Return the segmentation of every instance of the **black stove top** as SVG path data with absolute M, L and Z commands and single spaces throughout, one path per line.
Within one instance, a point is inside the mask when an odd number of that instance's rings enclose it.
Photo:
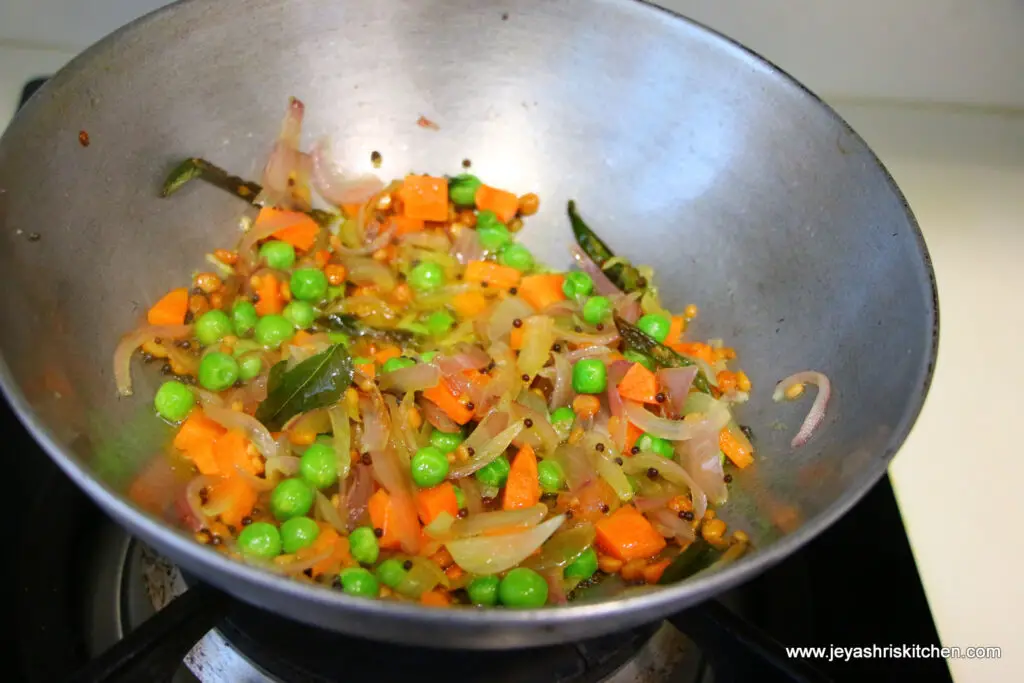
M 39 683 L 65 681 L 123 635 L 144 623 L 150 648 L 176 653 L 161 669 L 134 680 L 186 682 L 263 683 L 267 681 L 403 681 L 432 672 L 463 682 L 596 683 L 746 681 L 824 680 L 806 676 L 769 647 L 780 643 L 797 646 L 926 644 L 939 643 L 888 479 L 881 481 L 856 508 L 800 552 L 713 603 L 669 619 L 679 630 L 662 623 L 575 644 L 509 652 L 450 652 L 377 643 L 325 633 L 234 602 L 210 588 L 193 589 L 159 613 L 164 621 L 146 619 L 168 600 L 179 575 L 109 521 L 42 453 L 5 404 L 0 400 L 0 432 L 5 436 L 13 478 L 7 481 L 9 559 L 1 564 L 9 638 L 2 639 L 6 680 Z M 817 671 L 833 681 L 951 680 L 945 660 L 896 660 L 812 661 Z M 176 622 L 173 610 L 187 612 L 187 599 L 228 613 L 216 631 L 190 633 L 188 617 Z M 111 681 L 94 671 L 79 680 Z M 177 660 L 202 637 L 183 665 Z M 27 98 L 43 79 L 26 86 Z

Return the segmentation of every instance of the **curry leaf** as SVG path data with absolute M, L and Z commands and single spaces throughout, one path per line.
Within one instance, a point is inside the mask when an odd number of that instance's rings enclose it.
M 335 344 L 323 352 L 301 362 L 288 371 L 285 360 L 272 367 L 268 379 L 268 396 L 258 407 L 255 416 L 272 431 L 278 430 L 290 419 L 296 415 L 337 402 L 352 382 L 352 361 L 342 344 Z
M 634 325 L 629 323 L 616 314 L 613 319 L 624 343 L 625 349 L 639 353 L 651 359 L 658 365 L 664 367 L 685 367 L 694 365 L 693 361 L 677 353 L 671 349 L 661 344 Z M 703 393 L 710 394 L 710 386 L 707 378 L 702 371 L 699 371 L 694 380 L 694 388 Z
M 723 554 L 702 538 L 697 538 L 686 547 L 672 562 L 665 570 L 658 583 L 663 585 L 677 582 L 687 578 L 709 567 Z

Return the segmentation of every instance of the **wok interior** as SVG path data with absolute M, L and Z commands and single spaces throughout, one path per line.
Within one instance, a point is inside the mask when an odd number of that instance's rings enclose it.
M 736 349 L 755 390 L 738 418 L 753 429 L 760 456 L 755 466 L 735 474 L 730 503 L 720 512 L 732 528 L 745 529 L 761 552 L 836 506 L 846 506 L 879 477 L 919 409 L 931 359 L 934 312 L 930 274 L 913 221 L 898 192 L 867 147 L 817 100 L 741 49 L 675 17 L 638 3 L 583 0 L 518 2 L 508 10 L 492 2 L 357 2 L 225 0 L 186 3 L 154 15 L 76 60 L 29 103 L 6 133 L 0 151 L 0 260 L 4 275 L 1 349 L 10 373 L 43 428 L 88 471 L 116 491 L 124 491 L 138 465 L 158 453 L 167 433 L 150 411 L 150 397 L 161 378 L 135 366 L 136 397 L 117 400 L 110 357 L 119 335 L 137 325 L 148 305 L 203 264 L 203 254 L 234 242 L 244 203 L 208 187 L 191 187 L 168 200 L 157 198 L 158 184 L 176 160 L 199 154 L 243 176 L 257 179 L 290 94 L 306 102 L 305 144 L 330 133 L 339 159 L 357 171 L 371 170 L 371 151 L 382 153 L 384 179 L 415 172 L 457 173 L 464 158 L 491 185 L 541 194 L 541 213 L 527 223 L 522 239 L 541 261 L 565 266 L 571 237 L 564 208 L 570 197 L 617 253 L 653 266 L 664 303 L 675 311 L 692 302 L 701 307 L 693 338 L 720 337 Z M 788 445 L 812 399 L 777 405 L 769 397 L 779 378 L 809 367 L 829 375 L 835 388 L 826 422 L 808 445 L 795 451 Z M 438 123 L 437 131 L 415 125 L 421 114 Z M 88 148 L 77 142 L 80 129 L 90 136 Z

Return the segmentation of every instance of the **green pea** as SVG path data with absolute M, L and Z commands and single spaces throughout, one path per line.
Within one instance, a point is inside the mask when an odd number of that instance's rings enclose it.
M 639 449 L 640 452 L 653 452 L 666 458 L 674 458 L 674 449 L 671 442 L 659 437 L 651 435 L 647 433 L 643 433 L 635 442 L 634 447 Z
M 238 536 L 238 544 L 243 556 L 264 559 L 271 559 L 279 555 L 282 549 L 282 540 L 278 528 L 272 524 L 264 522 L 255 522 L 242 529 Z
M 502 487 L 506 483 L 510 470 L 510 464 L 506 456 L 502 455 L 498 458 L 484 466 L 475 473 L 475 478 L 484 485 L 498 488 Z
M 293 324 L 281 315 L 271 314 L 260 318 L 254 329 L 254 338 L 260 345 L 272 348 L 278 348 L 282 343 L 291 339 L 295 333 L 295 328 Z
M 366 526 L 362 526 L 353 530 L 349 536 L 349 545 L 351 557 L 362 564 L 372 564 L 376 562 L 379 556 L 379 544 L 373 528 Z
M 586 580 L 590 578 L 598 570 L 598 561 L 597 554 L 593 547 L 589 547 L 575 560 L 565 568 L 564 573 L 565 578 L 573 579 Z
M 405 579 L 407 572 L 404 568 L 403 562 L 395 558 L 391 558 L 384 561 L 376 567 L 375 573 L 379 581 L 383 584 L 391 588 L 396 588 Z
M 511 243 L 511 235 L 506 226 L 499 222 L 492 225 L 481 225 L 478 218 L 477 233 L 478 240 L 487 252 L 498 253 L 505 247 Z
M 380 371 L 383 373 L 389 373 L 401 369 L 414 366 L 416 364 L 414 360 L 406 357 L 397 357 L 388 359 L 382 366 Z
M 443 482 L 449 471 L 449 464 L 446 455 L 439 449 L 433 446 L 427 446 L 417 450 L 411 461 L 412 478 L 415 484 L 424 489 L 438 485 Z
M 607 385 L 607 368 L 601 360 L 592 358 L 577 361 L 573 367 L 572 376 L 572 386 L 577 393 L 584 394 L 597 394 L 603 392 Z
M 476 226 L 478 230 L 481 228 L 485 229 L 496 228 L 504 229 L 507 234 L 507 227 L 497 216 L 492 210 L 483 210 L 478 212 Z
M 456 500 L 458 509 L 461 510 L 466 508 L 467 501 L 464 493 L 460 487 L 454 485 L 453 490 Z
M 327 278 L 323 271 L 316 268 L 303 268 L 293 271 L 290 281 L 290 288 L 293 298 L 305 301 L 316 302 L 326 298 L 328 283 Z
M 341 344 L 347 346 L 349 341 L 349 337 L 346 333 L 330 331 L 332 332 L 328 332 L 328 338 L 331 344 Z
M 461 174 L 449 180 L 449 195 L 452 202 L 458 206 L 463 207 L 475 207 L 475 196 L 478 189 L 482 183 L 476 176 L 469 174 Z
M 284 553 L 292 554 L 314 543 L 320 532 L 320 528 L 314 520 L 308 517 L 303 516 L 290 519 L 281 524 L 280 533 Z
M 312 326 L 316 318 L 316 310 L 312 304 L 307 301 L 297 300 L 293 300 L 286 305 L 282 313 L 283 317 L 291 322 L 298 329 L 307 329 Z
M 610 300 L 603 296 L 590 296 L 584 304 L 582 312 L 584 320 L 591 325 L 596 325 L 602 322 L 608 317 L 611 312 L 612 308 Z
M 260 247 L 259 252 L 259 258 L 262 260 L 271 268 L 279 270 L 288 270 L 294 265 L 296 258 L 296 254 L 293 246 L 289 243 L 277 240 L 273 240 L 267 242 Z
M 420 354 L 421 361 L 425 363 L 429 363 L 438 355 L 438 351 L 428 351 Z
M 561 468 L 557 462 L 546 459 L 537 464 L 538 478 L 542 491 L 546 493 L 556 493 L 562 489 L 565 483 L 564 475 Z
M 258 316 L 255 306 L 251 301 L 244 299 L 239 299 L 234 302 L 231 315 L 234 331 L 236 336 L 244 336 L 250 334 L 258 321 Z
M 497 605 L 498 601 L 499 588 L 501 581 L 497 576 L 490 575 L 488 576 L 480 576 L 472 579 L 466 587 L 467 593 L 470 600 L 474 605 L 491 607 Z
M 627 350 L 622 354 L 626 360 L 632 363 L 640 363 L 641 365 L 649 370 L 654 371 L 655 366 L 652 360 L 644 354 L 633 350 Z
M 591 294 L 593 290 L 593 281 L 591 277 L 588 273 L 581 271 L 574 271 L 566 274 L 563 284 L 563 292 L 570 300 L 580 296 L 587 296 Z
M 262 372 L 263 366 L 263 359 L 257 354 L 248 354 L 238 359 L 239 369 L 239 378 L 246 382 L 256 377 Z
M 439 310 L 430 314 L 426 321 L 428 333 L 434 336 L 439 336 L 448 332 L 454 324 L 455 320 L 453 316 L 445 310 Z
M 564 406 L 557 409 L 552 413 L 550 418 L 552 423 L 567 422 L 571 423 L 575 421 L 575 414 L 571 407 Z
M 443 268 L 439 264 L 432 262 L 421 262 L 411 269 L 408 279 L 410 286 L 418 292 L 425 293 L 433 291 L 444 285 L 445 281 L 445 276 Z
M 374 598 L 379 596 L 380 587 L 377 578 L 366 569 L 361 567 L 353 567 L 342 570 L 339 574 L 339 578 L 344 592 L 357 597 L 361 597 Z
M 429 438 L 430 444 L 437 448 L 445 455 L 454 452 L 464 439 L 464 435 L 460 432 L 443 432 L 434 428 Z
M 500 603 L 507 607 L 520 608 L 536 608 L 547 604 L 548 586 L 543 577 L 535 571 L 524 567 L 518 567 L 509 571 L 499 584 L 498 591 Z
M 195 404 L 195 397 L 190 389 L 184 384 L 175 380 L 170 380 L 162 384 L 154 396 L 154 406 L 157 413 L 165 419 L 171 422 L 179 422 L 187 416 Z
M 319 443 L 315 443 L 306 448 L 300 459 L 300 476 L 309 484 L 319 489 L 323 489 L 337 483 L 338 473 L 338 465 L 336 451 L 330 446 Z
M 658 342 L 662 342 L 667 338 L 670 326 L 670 320 L 665 316 L 658 314 L 646 314 L 639 319 L 636 324 L 637 327 Z
M 527 272 L 534 268 L 535 262 L 533 255 L 525 246 L 517 243 L 512 243 L 503 248 L 499 254 L 498 260 L 500 264 L 510 267 L 522 272 Z
M 314 498 L 314 490 L 307 482 L 298 478 L 291 478 L 283 481 L 277 485 L 271 493 L 270 502 L 271 511 L 275 518 L 282 521 L 308 514 L 312 506 Z
M 233 326 L 227 314 L 220 310 L 215 309 L 207 312 L 198 318 L 195 324 L 195 334 L 200 343 L 206 346 L 214 344 L 229 335 L 233 334 Z
M 230 387 L 239 379 L 240 369 L 238 363 L 231 355 L 220 352 L 212 352 L 204 355 L 200 362 L 198 372 L 198 379 L 201 386 L 209 391 L 221 391 Z

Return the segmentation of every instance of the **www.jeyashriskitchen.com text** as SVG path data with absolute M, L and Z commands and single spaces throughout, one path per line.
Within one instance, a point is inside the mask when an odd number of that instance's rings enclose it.
M 992 646 L 947 646 L 911 644 L 897 645 L 840 646 L 786 647 L 787 656 L 791 658 L 808 659 L 826 659 L 830 662 L 837 661 L 850 661 L 854 659 L 913 659 L 934 658 L 957 659 L 999 659 L 1001 655 L 1001 648 Z

